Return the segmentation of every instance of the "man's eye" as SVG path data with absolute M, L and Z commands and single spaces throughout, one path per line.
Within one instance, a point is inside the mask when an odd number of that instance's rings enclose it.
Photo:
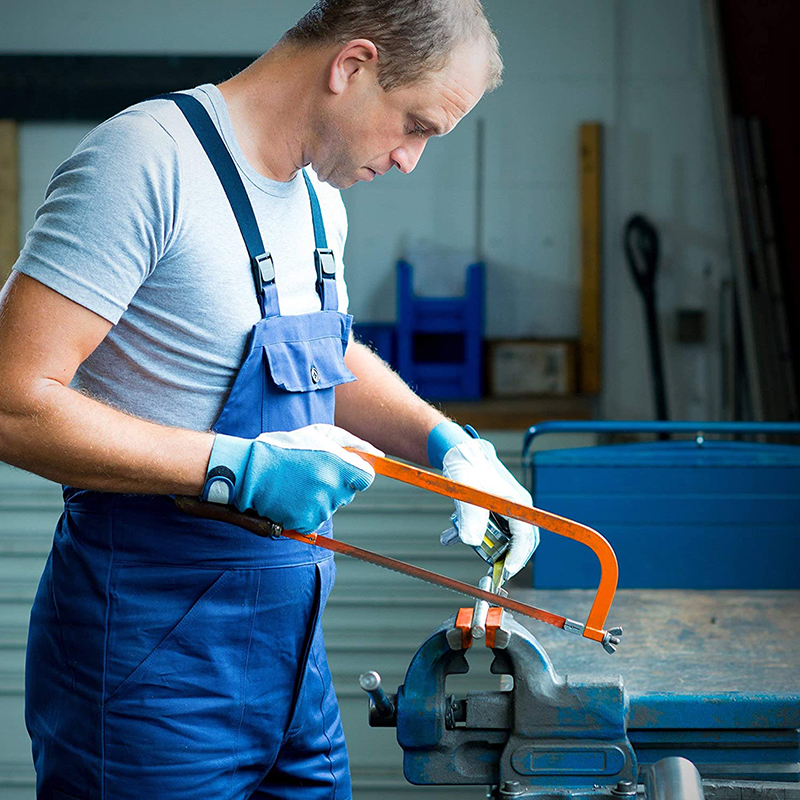
M 415 122 L 411 131 L 412 134 L 418 136 L 424 136 L 427 132 L 425 128 L 421 126 L 418 122 Z

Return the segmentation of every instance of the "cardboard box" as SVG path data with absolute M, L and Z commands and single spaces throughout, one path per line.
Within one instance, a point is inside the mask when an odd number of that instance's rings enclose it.
M 567 395 L 576 392 L 576 343 L 572 341 L 534 340 L 499 340 L 488 342 L 488 369 L 489 389 L 492 396 L 509 397 L 529 395 Z

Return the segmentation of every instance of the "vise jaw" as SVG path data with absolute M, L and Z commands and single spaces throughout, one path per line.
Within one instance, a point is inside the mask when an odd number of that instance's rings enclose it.
M 462 636 L 464 626 L 453 615 L 422 644 L 413 658 L 394 701 L 398 741 L 404 751 L 404 775 L 410 783 L 420 785 L 487 785 L 496 787 L 494 797 L 549 800 L 553 798 L 615 797 L 612 788 L 626 781 L 636 786 L 638 764 L 626 731 L 629 702 L 621 678 L 575 680 L 557 675 L 547 654 L 539 642 L 505 611 L 490 642 L 494 657 L 490 672 L 514 678 L 511 691 L 469 692 L 464 700 L 445 695 L 446 676 L 469 672 L 466 651 L 472 641 Z

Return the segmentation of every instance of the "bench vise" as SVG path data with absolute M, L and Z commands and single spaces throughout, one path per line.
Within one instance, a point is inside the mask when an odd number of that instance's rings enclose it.
M 487 619 L 485 641 L 493 652 L 492 673 L 505 676 L 508 690 L 469 692 L 464 700 L 446 695 L 445 684 L 448 675 L 469 672 L 466 653 L 472 643 L 472 609 L 465 608 L 449 619 L 422 644 L 411 661 L 403 684 L 393 696 L 380 690 L 380 679 L 375 672 L 363 674 L 360 685 L 370 693 L 370 725 L 397 728 L 397 740 L 404 751 L 404 774 L 409 783 L 421 785 L 490 785 L 497 799 L 543 800 L 558 797 L 636 797 L 637 759 L 625 729 L 629 703 L 621 678 L 577 681 L 557 675 L 545 650 L 533 635 L 501 608 L 491 608 Z

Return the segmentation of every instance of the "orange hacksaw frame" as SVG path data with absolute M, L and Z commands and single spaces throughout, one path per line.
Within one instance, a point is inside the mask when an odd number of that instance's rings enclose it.
M 441 475 L 385 457 L 351 448 L 346 448 L 372 465 L 376 473 L 456 500 L 485 508 L 502 516 L 533 524 L 586 545 L 594 552 L 600 562 L 601 578 L 585 625 L 567 618 L 439 574 L 347 543 L 314 533 L 306 534 L 286 529 L 267 519 L 250 513 L 241 513 L 229 507 L 185 497 L 176 497 L 177 505 L 187 513 L 235 524 L 262 536 L 282 536 L 317 546 L 396 571 L 524 615 L 604 644 L 618 644 L 620 629 L 603 630 L 615 594 L 618 578 L 618 566 L 616 556 L 610 544 L 600 533 L 585 525 L 538 508 L 523 505 L 446 478 Z
M 353 450 L 358 455 L 373 466 L 376 473 L 450 498 L 485 508 L 502 516 L 519 520 L 541 527 L 586 545 L 595 553 L 600 564 L 601 574 L 598 588 L 582 633 L 584 637 L 601 642 L 608 638 L 608 632 L 604 628 L 616 591 L 618 579 L 618 564 L 615 552 L 610 544 L 599 532 L 585 525 L 538 508 L 526 506 L 451 480 L 441 475 L 382 456 Z M 504 606 L 503 600 L 508 600 L 491 593 L 489 602 L 496 606 Z M 542 620 L 563 628 L 568 619 L 550 614 L 559 621 Z

